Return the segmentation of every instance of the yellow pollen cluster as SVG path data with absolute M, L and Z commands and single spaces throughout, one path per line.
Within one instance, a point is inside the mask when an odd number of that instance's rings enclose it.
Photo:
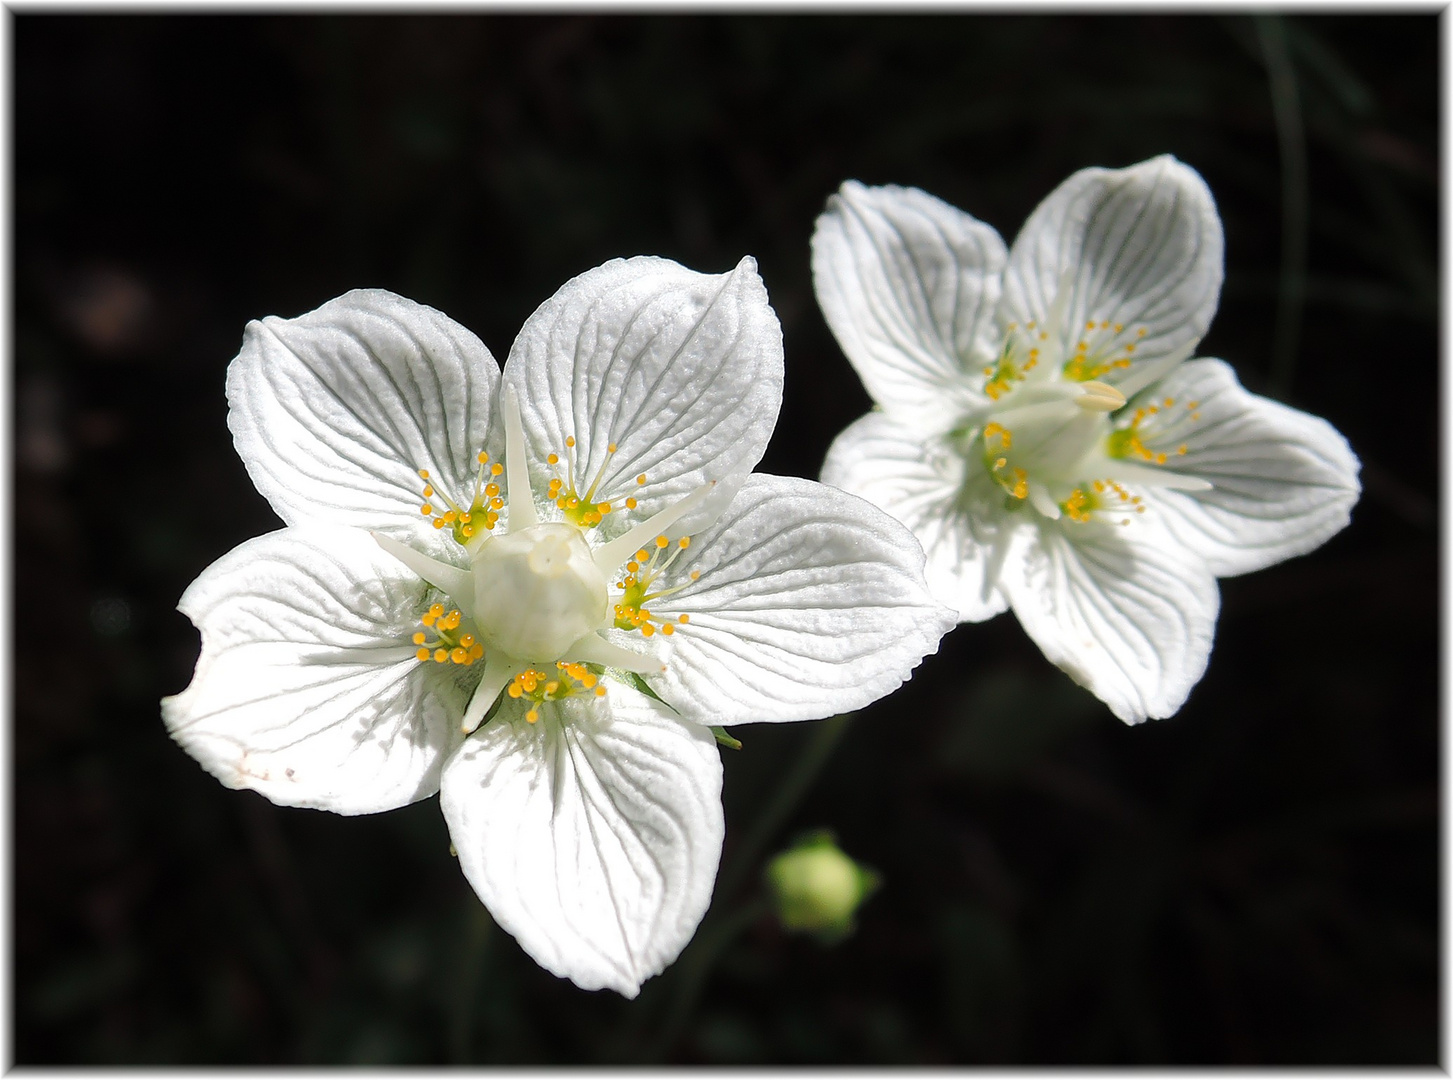
M 442 664 L 448 662 L 469 667 L 484 656 L 484 646 L 470 633 L 456 634 L 462 620 L 462 613 L 457 610 L 446 611 L 442 604 L 435 603 L 421 616 L 420 621 L 424 627 L 433 630 L 436 636 L 432 641 L 425 631 L 415 632 L 411 640 L 417 648 L 416 659 L 422 662 L 431 661 Z
M 679 615 L 674 622 L 653 613 L 646 605 L 678 591 L 685 585 L 650 592 L 653 583 L 665 573 L 690 546 L 690 537 L 681 537 L 673 544 L 667 536 L 657 536 L 650 549 L 641 548 L 625 566 L 626 576 L 615 584 L 624 591 L 613 609 L 616 627 L 625 630 L 639 630 L 645 638 L 659 632 L 668 637 L 676 632 L 676 625 L 689 623 L 689 615 Z M 699 571 L 693 570 L 689 576 L 692 582 L 699 578 Z
M 582 664 L 558 660 L 556 664 L 557 677 L 550 677 L 546 673 L 533 668 L 517 673 L 506 689 L 506 694 L 513 699 L 523 699 L 532 703 L 525 715 L 526 721 L 534 725 L 539 719 L 539 703 L 560 700 L 578 693 L 591 692 L 597 697 L 606 696 L 606 688 L 599 684 L 599 677 Z
M 1139 430 L 1142 424 L 1150 418 L 1173 409 L 1177 403 L 1174 397 L 1165 397 L 1159 404 L 1153 403 L 1136 408 L 1127 426 L 1112 432 L 1107 439 L 1106 450 L 1110 456 L 1119 458 L 1136 457 L 1148 463 L 1165 466 L 1170 456 L 1166 451 L 1155 451 L 1146 446 Z M 1200 405 L 1199 401 L 1188 401 L 1184 407 L 1191 421 L 1199 420 L 1199 413 L 1194 411 Z M 1188 444 L 1180 442 L 1175 452 L 1178 456 L 1188 453 Z M 1172 420 L 1171 425 L 1185 422 Z
M 1090 320 L 1083 326 L 1086 336 L 1080 339 L 1071 358 L 1065 362 L 1063 373 L 1066 378 L 1075 381 L 1087 381 L 1097 379 L 1111 371 L 1128 368 L 1136 348 L 1136 341 L 1122 342 L 1126 327 L 1122 324 Z M 1136 340 L 1145 336 L 1147 330 L 1140 326 L 1135 333 Z
M 1029 346 L 1021 361 L 1018 356 L 1020 342 L 1017 324 L 1010 323 L 1007 329 L 1006 343 L 996 364 L 983 368 L 983 374 L 986 378 L 983 392 L 993 400 L 997 400 L 1014 387 L 1014 383 L 1021 380 L 1038 365 L 1040 358 L 1039 347 Z M 1045 340 L 1049 335 L 1041 330 L 1035 333 L 1036 323 L 1029 322 L 1026 329 L 1030 332 L 1030 340 Z
M 1013 446 L 1012 432 L 997 422 L 990 422 L 984 427 L 982 435 L 986 450 L 986 461 L 995 480 L 1015 498 L 1022 500 L 1028 497 L 1028 478 L 1026 470 L 1020 467 L 1009 468 L 1009 458 L 1003 453 Z
M 421 507 L 422 515 L 433 518 L 433 526 L 437 529 L 452 527 L 455 539 L 463 545 L 482 529 L 491 530 L 497 525 L 500 511 L 505 506 L 499 485 L 495 480 L 503 473 L 503 466 L 498 462 L 490 464 L 488 453 L 481 451 L 477 456 L 478 468 L 468 509 L 465 509 L 448 494 L 435 489 L 428 470 L 419 469 L 418 474 L 426 483 L 422 492 L 425 501 Z M 436 497 L 443 501 L 448 508 L 442 511 L 431 501 Z
M 566 452 L 565 457 L 566 477 L 552 477 L 548 484 L 547 497 L 557 505 L 569 522 L 583 528 L 596 526 L 615 508 L 609 500 L 593 501 L 609 464 L 609 456 L 617 453 L 617 444 L 613 442 L 607 446 L 608 461 L 603 464 L 583 495 L 577 492 L 573 451 L 577 443 L 573 435 L 565 439 Z M 560 464 L 561 456 L 552 452 L 547 457 L 547 464 L 553 467 Z M 633 496 L 624 500 L 625 509 L 632 510 L 636 508 L 637 502 Z M 646 483 L 645 475 L 641 474 L 636 481 L 638 485 Z
M 1092 511 L 1096 508 L 1098 501 L 1092 494 L 1080 488 L 1075 488 L 1067 499 L 1060 504 L 1063 511 L 1072 521 L 1083 523 L 1090 521 Z

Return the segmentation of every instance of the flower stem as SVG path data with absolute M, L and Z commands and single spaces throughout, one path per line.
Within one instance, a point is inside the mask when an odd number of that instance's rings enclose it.
M 766 901 L 760 896 L 728 913 L 728 906 L 774 835 L 790 816 L 837 745 L 855 714 L 848 713 L 821 721 L 787 773 L 775 787 L 775 795 L 751 825 L 723 872 L 719 876 L 711 909 L 687 950 L 672 970 L 667 1009 L 657 1035 L 641 1057 L 646 1062 L 661 1061 L 671 1049 L 691 1015 L 712 968 L 731 942 L 766 911 Z

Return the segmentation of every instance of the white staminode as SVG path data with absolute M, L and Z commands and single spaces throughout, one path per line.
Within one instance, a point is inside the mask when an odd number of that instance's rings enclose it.
M 708 906 L 722 841 L 721 766 L 710 725 L 812 719 L 860 707 L 897 687 L 954 621 L 926 592 L 921 548 L 903 526 L 862 500 L 813 482 L 754 474 L 781 405 L 781 333 L 751 259 L 726 275 L 699 275 L 660 258 L 612 261 L 568 283 L 525 323 L 502 374 L 482 343 L 438 312 L 382 291 L 355 291 L 297 319 L 253 322 L 228 373 L 229 421 L 243 463 L 288 527 L 240 546 L 201 574 L 179 605 L 202 631 L 203 648 L 191 686 L 162 704 L 173 737 L 226 784 L 254 788 L 276 802 L 359 814 L 385 810 L 438 793 L 463 872 L 494 917 L 542 966 L 587 988 L 609 987 L 629 996 L 679 954 Z
M 1345 526 L 1358 495 L 1357 461 L 1339 434 L 1325 422 L 1245 392 L 1222 360 L 1190 359 L 1215 310 L 1222 276 L 1223 232 L 1209 191 L 1195 172 L 1167 155 L 1123 170 L 1087 169 L 1073 175 L 1035 210 L 1009 251 L 992 228 L 920 190 L 845 183 L 819 220 L 813 243 L 814 282 L 824 316 L 879 408 L 839 435 L 824 465 L 822 479 L 870 499 L 907 523 L 926 547 L 929 585 L 967 621 L 980 621 L 1011 607 L 1043 652 L 1130 722 L 1178 710 L 1208 662 L 1218 601 L 1215 578 L 1254 570 L 1314 548 Z

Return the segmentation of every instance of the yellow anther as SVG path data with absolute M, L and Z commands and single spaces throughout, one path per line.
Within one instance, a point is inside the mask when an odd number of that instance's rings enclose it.
M 552 695 L 558 691 L 560 684 L 558 681 L 553 680 L 546 683 L 544 690 L 547 695 Z
M 498 476 L 502 474 L 504 470 L 502 465 L 497 462 L 490 466 L 490 472 L 492 476 Z
M 596 686 L 594 689 L 595 696 L 600 697 L 604 697 L 606 694 L 606 688 L 603 686 Z
M 491 482 L 485 486 L 484 492 L 487 497 L 492 498 L 500 495 L 501 490 L 498 484 Z
M 1146 335 L 1147 331 L 1146 327 L 1141 327 L 1137 329 L 1137 336 L 1142 337 Z
M 443 520 L 447 523 L 452 523 L 459 517 L 455 511 L 452 510 L 447 512 L 443 516 Z
M 434 509 L 430 504 L 423 504 L 421 507 L 421 513 L 425 516 L 433 515 Z
M 486 452 L 482 451 L 477 456 L 477 462 L 480 464 L 487 464 L 489 460 L 489 456 Z
M 576 439 L 572 436 L 567 436 L 565 443 L 568 448 L 573 448 L 576 444 Z
M 1123 332 L 1124 328 L 1123 324 L 1118 324 L 1118 323 L 1114 326 L 1114 330 L 1117 335 L 1122 332 Z
M 649 623 L 643 622 L 640 627 L 643 637 L 649 637 L 654 635 L 654 627 Z
M 636 476 L 636 483 L 639 485 L 645 485 L 647 478 L 645 472 Z
M 496 495 L 490 499 L 489 505 L 491 509 L 496 510 L 502 509 L 504 505 L 503 497 Z
M 511 683 L 506 691 L 511 698 L 517 699 L 521 696 L 523 691 L 518 681 Z
M 558 454 L 550 453 L 547 457 L 548 464 L 553 465 L 558 464 L 559 460 Z
M 1092 320 L 1086 323 L 1086 329 L 1093 331 L 1096 326 L 1095 322 Z
M 459 519 L 462 524 L 467 524 L 471 522 L 473 516 L 468 511 L 461 514 Z
M 640 562 L 643 562 L 647 560 L 649 556 L 649 552 L 644 549 L 639 549 L 635 555 L 635 559 Z
M 631 573 L 639 572 L 640 566 L 636 561 L 632 560 L 626 564 L 627 570 Z
M 1125 347 L 1125 351 L 1128 353 L 1133 353 L 1135 349 L 1135 344 L 1127 344 Z
M 1162 403 L 1163 407 L 1168 408 L 1172 408 L 1175 402 L 1175 399 L 1171 397 L 1166 397 Z
M 674 634 L 675 630 L 674 626 L 670 624 L 666 624 L 661 627 L 661 632 L 665 635 L 669 636 Z
M 531 708 L 526 714 L 526 719 L 531 725 L 537 722 L 539 718 L 539 713 L 535 708 Z
M 420 661 L 426 661 L 430 658 L 431 654 L 430 650 L 427 648 L 419 648 L 416 652 L 416 659 Z
M 433 654 L 434 660 L 438 663 L 444 663 L 448 660 L 449 656 L 448 650 L 441 648 L 437 648 Z
M 419 470 L 418 473 L 419 477 L 426 480 L 429 479 L 430 474 L 428 470 Z
M 1001 456 L 997 458 L 994 464 L 994 469 L 997 470 L 1003 468 L 1007 463 L 1007 458 Z
M 476 642 L 469 650 L 472 659 L 477 660 L 483 657 L 485 651 L 483 645 Z
M 468 634 L 466 633 L 460 637 L 460 645 L 466 649 L 472 648 L 476 640 L 472 634 Z
M 657 549 L 663 549 L 667 547 L 669 543 L 668 538 L 664 535 L 659 535 L 655 541 Z
M 432 486 L 426 485 L 422 492 L 423 496 L 427 498 L 433 496 L 434 490 Z
M 613 442 L 608 445 L 608 453 L 613 454 L 617 451 L 617 444 Z
M 426 635 L 422 632 L 417 632 L 413 635 L 412 640 L 415 645 L 423 645 L 426 640 Z
M 611 511 L 611 505 L 607 502 L 602 502 L 597 505 L 597 510 L 598 514 L 603 515 L 609 514 Z
M 629 509 L 635 509 L 637 506 L 637 500 L 632 497 L 628 497 L 626 500 L 626 507 Z
M 1186 403 L 1187 409 L 1193 410 L 1199 407 L 1200 404 L 1200 400 L 1191 400 Z
M 461 647 L 456 647 L 451 651 L 450 656 L 453 663 L 460 665 L 467 663 L 469 658 L 467 651 Z
M 1187 453 L 1188 449 L 1188 445 L 1183 443 L 1177 447 L 1176 453 L 1179 455 L 1183 455 Z
M 690 537 L 683 536 L 678 541 L 679 548 L 684 549 L 690 546 Z
M 690 619 L 689 614 L 682 614 L 678 616 L 678 621 L 683 624 L 689 623 Z
M 690 579 L 694 581 L 698 580 L 700 576 L 700 571 L 696 570 L 692 570 L 690 573 Z
M 441 518 L 435 518 L 432 523 L 434 528 L 441 529 L 445 526 L 445 521 Z

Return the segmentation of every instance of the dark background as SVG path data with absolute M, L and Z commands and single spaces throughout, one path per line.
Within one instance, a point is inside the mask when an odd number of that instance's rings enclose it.
M 1435 15 L 1257 18 L 1226 16 L 653 17 L 13 15 L 14 379 L 13 1049 L 16 1063 L 1434 1063 L 1438 1029 L 1438 25 Z M 907 687 L 849 722 L 738 729 L 746 748 L 726 754 L 727 853 L 715 907 L 688 953 L 634 1001 L 580 991 L 538 969 L 486 915 L 454 865 L 436 800 L 368 819 L 281 808 L 217 784 L 165 736 L 156 702 L 189 681 L 198 637 L 174 602 L 205 564 L 278 522 L 248 482 L 225 427 L 224 370 L 250 317 L 299 314 L 354 286 L 382 286 L 448 311 L 503 359 L 523 319 L 568 278 L 613 256 L 657 253 L 714 273 L 755 254 L 786 334 L 787 398 L 763 470 L 814 477 L 831 438 L 870 404 L 814 306 L 807 249 L 815 215 L 844 178 L 918 185 L 996 225 L 1009 241 L 1035 203 L 1077 167 L 1120 166 L 1170 151 L 1204 174 L 1225 218 L 1228 272 L 1220 310 L 1201 352 L 1232 360 L 1246 385 L 1331 419 L 1362 458 L 1365 493 L 1349 528 L 1313 555 L 1226 583 L 1211 668 L 1177 718 L 1128 729 L 1045 661 L 1009 615 L 955 630 Z M 783 933 L 756 902 L 762 857 L 818 826 L 884 877 L 853 936 L 832 948 Z

